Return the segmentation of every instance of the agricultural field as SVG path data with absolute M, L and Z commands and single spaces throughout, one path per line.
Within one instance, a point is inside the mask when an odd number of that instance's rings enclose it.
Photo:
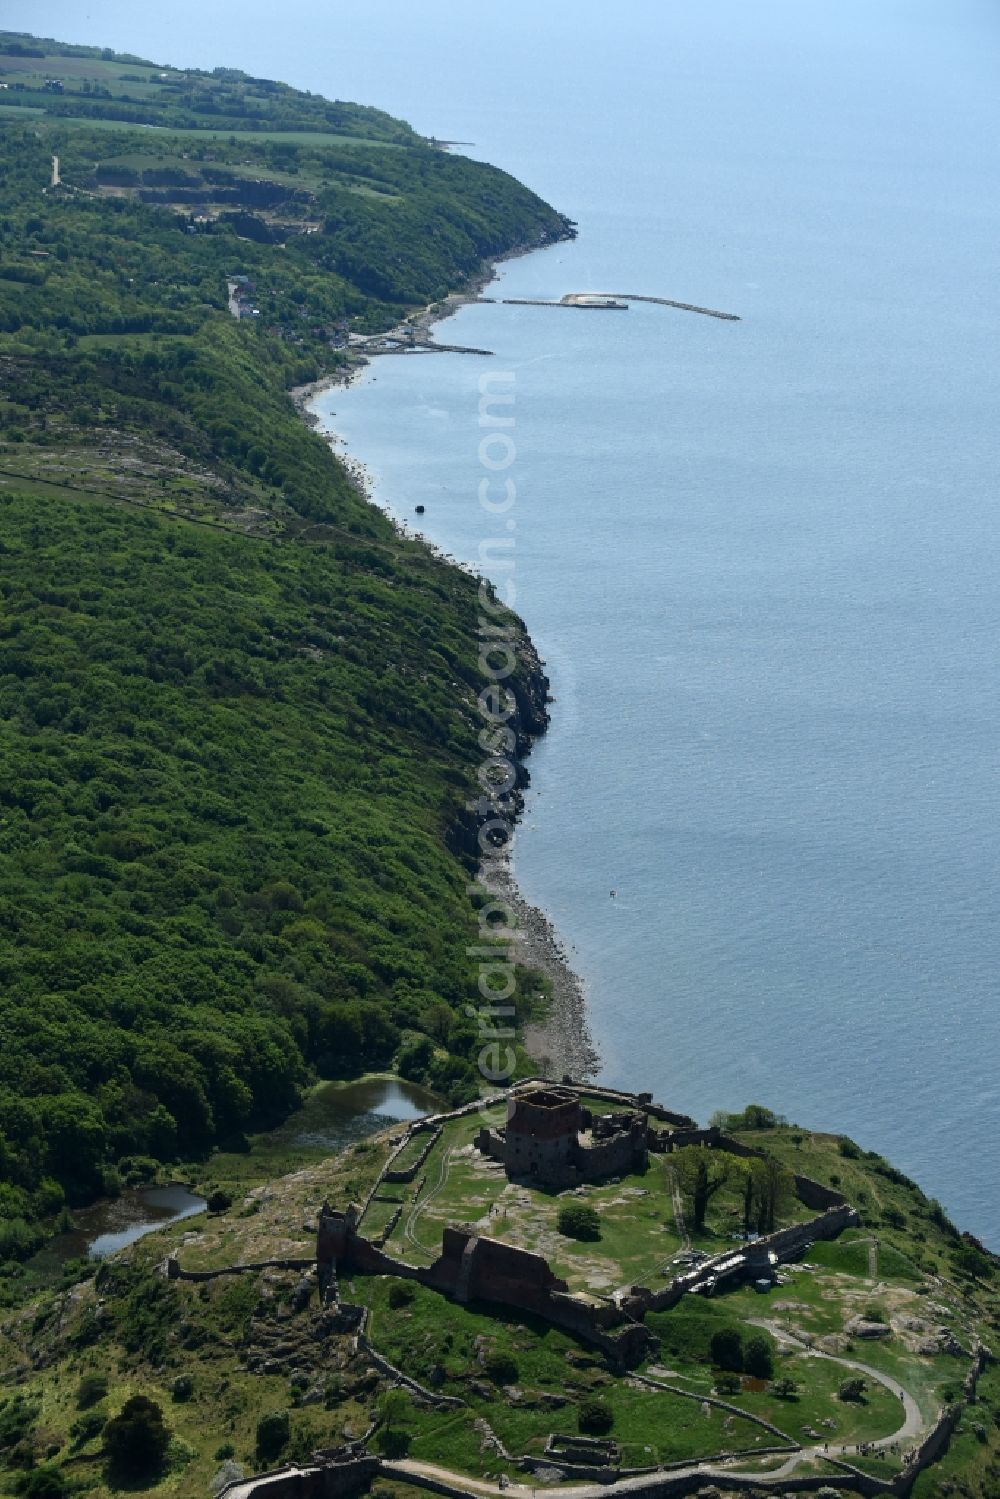
M 107 49 L 69 46 L 53 41 L 0 32 L 0 80 L 7 85 L 5 105 L 12 110 L 18 106 L 42 110 L 52 118 L 69 123 L 124 122 L 218 134 L 234 132 L 262 139 L 294 132 L 309 143 L 333 139 L 360 140 L 370 143 L 409 145 L 420 139 L 409 127 L 376 109 L 302 94 L 281 83 L 251 77 L 234 69 L 204 70 L 167 68 Z

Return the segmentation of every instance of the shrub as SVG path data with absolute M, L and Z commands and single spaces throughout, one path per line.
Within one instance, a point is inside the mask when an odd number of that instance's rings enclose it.
M 392 1284 L 389 1289 L 388 1296 L 389 1307 L 393 1309 L 399 1309 L 412 1303 L 415 1298 L 415 1290 L 412 1284 L 405 1281 L 400 1281 Z
M 381 1395 L 376 1403 L 376 1409 L 379 1420 L 385 1427 L 398 1426 L 404 1425 L 411 1410 L 410 1400 L 401 1388 L 391 1388 Z
M 107 1423 L 104 1429 L 104 1449 L 113 1468 L 123 1475 L 144 1475 L 156 1472 L 161 1468 L 170 1442 L 170 1435 L 158 1404 L 147 1397 L 141 1395 L 130 1398 L 117 1416 Z
M 267 1413 L 258 1421 L 256 1431 L 256 1454 L 259 1460 L 266 1462 L 278 1457 L 288 1442 L 290 1434 L 290 1422 L 288 1410 Z
M 780 1117 L 772 1110 L 762 1105 L 750 1103 L 744 1110 L 737 1127 L 747 1130 L 767 1130 L 775 1128 L 781 1121 Z
M 736 1372 L 742 1371 L 744 1363 L 742 1337 L 738 1327 L 721 1328 L 712 1335 L 710 1343 L 710 1357 L 713 1365 L 721 1369 Z
M 102 1412 L 93 1410 L 86 1413 L 70 1425 L 70 1435 L 75 1448 L 81 1447 L 92 1440 L 102 1432 L 107 1422 L 107 1416 Z
M 735 1373 L 722 1371 L 715 1377 L 715 1391 L 721 1395 L 731 1395 L 739 1392 L 742 1384 L 741 1377 Z
M 219 1292 L 216 1305 L 220 1323 L 223 1330 L 241 1337 L 246 1336 L 250 1321 L 257 1307 L 260 1295 L 256 1281 L 250 1277 L 235 1277 Z
M 838 1391 L 838 1398 L 842 1401 L 846 1401 L 860 1403 L 864 1402 L 867 1383 L 863 1378 L 856 1377 L 848 1379 L 842 1382 Z
M 103 1375 L 93 1374 L 86 1374 L 80 1380 L 76 1393 L 76 1404 L 78 1409 L 85 1410 L 89 1408 L 105 1398 L 108 1392 L 108 1380 Z
M 583 1241 L 597 1240 L 601 1237 L 599 1216 L 594 1208 L 584 1203 L 575 1202 L 563 1205 L 559 1209 L 557 1219 L 557 1231 L 564 1236 Z
M 948 1217 L 941 1205 L 936 1199 L 931 1199 L 927 1205 L 927 1217 L 952 1239 L 959 1239 L 958 1231 Z
M 0 1218 L 0 1260 L 7 1259 L 24 1260 L 30 1257 L 44 1242 L 44 1233 L 38 1225 L 29 1223 L 22 1217 Z
M 504 1386 L 514 1384 L 518 1377 L 518 1367 L 516 1362 L 510 1354 L 493 1352 L 486 1357 L 483 1364 L 484 1371 L 489 1379 L 498 1385 Z
M 710 1124 L 726 1131 L 755 1130 L 769 1130 L 788 1123 L 785 1118 L 763 1105 L 751 1103 L 742 1112 L 732 1113 L 723 1110 L 717 1111 L 711 1116 Z
M 177 1288 L 151 1271 L 130 1265 L 115 1268 L 113 1286 L 118 1295 L 115 1302 L 115 1328 L 127 1351 L 141 1354 L 152 1365 L 162 1364 L 166 1356 L 169 1336 L 180 1319 L 179 1300 Z
M 99 1167 L 99 1176 L 101 1193 L 108 1197 L 118 1197 L 121 1193 L 124 1185 L 122 1177 L 115 1166 L 108 1164 Z
M 614 1423 L 614 1414 L 610 1405 L 599 1399 L 591 1398 L 581 1402 L 578 1411 L 578 1427 L 580 1432 L 595 1435 L 601 1435 L 610 1431 Z
M 744 1349 L 743 1368 L 747 1374 L 760 1379 L 770 1379 L 773 1374 L 773 1351 L 769 1340 L 764 1334 L 754 1334 L 749 1337 Z
M 862 1153 L 856 1143 L 846 1136 L 840 1136 L 838 1140 L 838 1149 L 841 1156 L 848 1159 L 859 1159 Z
M 425 1077 L 434 1057 L 434 1045 L 428 1036 L 421 1036 L 400 1050 L 396 1062 L 396 1069 L 401 1076 L 410 1080 L 420 1081 Z
M 785 1400 L 797 1399 L 797 1384 L 791 1376 L 784 1375 L 773 1382 L 771 1389 L 773 1394 L 779 1398 Z
M 232 1196 L 227 1192 L 221 1189 L 215 1189 L 207 1199 L 207 1207 L 209 1212 L 213 1214 L 220 1214 L 226 1212 L 232 1205 Z
M 158 1167 L 157 1161 L 150 1156 L 136 1155 L 122 1157 L 118 1164 L 119 1171 L 126 1185 L 133 1186 L 152 1181 L 155 1177 Z
M 219 1447 L 213 1454 L 213 1459 L 217 1461 L 225 1461 L 231 1459 L 235 1456 L 235 1446 L 230 1442 L 226 1442 Z
M 174 1402 L 181 1403 L 188 1401 L 193 1394 L 194 1384 L 193 1376 L 188 1373 L 182 1373 L 174 1378 L 171 1389 L 171 1395 Z
M 62 1499 L 70 1493 L 67 1481 L 59 1469 L 50 1465 L 44 1465 L 27 1473 L 19 1480 L 16 1492 L 27 1499 Z
M 323 1402 L 324 1408 L 328 1411 L 335 1409 L 346 1397 L 344 1382 L 338 1375 L 327 1378 Z
M 65 1204 L 65 1193 L 61 1184 L 47 1177 L 42 1179 L 32 1195 L 32 1212 L 35 1217 L 54 1217 Z
M 398 1459 L 406 1457 L 410 1447 L 412 1439 L 411 1432 L 399 1427 L 384 1427 L 376 1434 L 375 1443 L 379 1451 L 385 1456 L 391 1459 Z
M 954 1252 L 954 1262 L 957 1270 L 978 1279 L 986 1279 L 991 1277 L 994 1269 L 994 1264 L 989 1255 L 971 1243 L 964 1243 Z

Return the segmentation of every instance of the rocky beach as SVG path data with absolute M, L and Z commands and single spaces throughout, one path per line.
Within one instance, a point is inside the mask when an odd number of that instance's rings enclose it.
M 502 859 L 492 859 L 480 869 L 480 879 L 489 892 L 507 905 L 514 916 L 519 937 L 517 959 L 522 966 L 540 971 L 551 987 L 549 1005 L 544 1017 L 528 1023 L 523 1030 L 522 1037 L 526 1049 L 538 1065 L 540 1072 L 553 1077 L 567 1076 L 580 1080 L 593 1076 L 601 1062 L 593 1043 L 587 1021 L 585 985 L 573 967 L 564 945 L 546 914 L 528 902 L 520 891 L 510 865 Z
M 481 866 L 479 876 L 485 887 L 511 908 L 520 935 L 518 962 L 541 973 L 551 988 L 546 1016 L 526 1024 L 521 1035 L 526 1049 L 542 1071 L 554 1076 L 569 1075 L 577 1079 L 593 1076 L 601 1063 L 587 1023 L 585 985 L 570 963 L 564 944 L 546 914 L 524 898 L 508 860 L 492 859 Z M 328 376 L 293 390 L 290 394 L 302 418 L 326 437 L 355 487 L 372 504 L 383 510 L 404 534 L 416 534 L 377 499 L 374 482 L 365 464 L 345 450 L 344 439 L 317 413 L 314 403 L 327 390 L 349 386 L 360 377 L 371 361 L 386 354 L 353 350 L 350 362 Z M 546 247 L 537 245 L 520 248 L 489 263 L 462 291 L 424 309 L 400 327 L 428 334 L 432 327 L 478 297 L 494 277 L 499 263 Z M 544 731 L 546 715 L 543 708 L 534 714 L 517 752 L 521 768 L 531 738 Z M 453 566 L 464 566 L 427 537 L 421 538 L 431 551 Z M 544 666 L 530 645 L 532 674 L 540 674 Z

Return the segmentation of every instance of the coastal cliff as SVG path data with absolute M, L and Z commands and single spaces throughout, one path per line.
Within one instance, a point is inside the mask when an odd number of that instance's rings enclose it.
M 0 125 L 5 219 L 16 248 L 0 275 L 0 580 L 13 624 L 4 641 L 2 748 L 6 818 L 0 878 L 19 898 L 0 940 L 5 986 L 5 1044 L 0 1066 L 0 1181 L 15 1194 L 14 1264 L 33 1253 L 60 1207 L 108 1191 L 135 1163 L 194 1159 L 283 1117 L 314 1078 L 348 1076 L 404 1058 L 411 1072 L 453 1102 L 476 1094 L 478 1037 L 462 1016 L 477 980 L 468 955 L 470 822 L 479 768 L 477 581 L 395 527 L 364 497 L 324 440 L 302 422 L 287 392 L 347 368 L 351 338 L 441 302 L 498 257 L 565 236 L 568 221 L 508 174 L 439 149 L 376 110 L 331 103 L 231 71 L 170 70 L 88 49 L 0 34 L 23 76 Z M 530 742 L 546 723 L 544 670 L 517 624 L 515 811 Z M 306 134 L 276 148 L 267 130 Z

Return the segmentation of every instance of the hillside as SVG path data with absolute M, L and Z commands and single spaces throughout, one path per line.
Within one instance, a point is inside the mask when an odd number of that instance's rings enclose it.
M 436 1136 L 395 1130 L 274 1181 L 253 1158 L 215 1157 L 200 1185 L 231 1205 L 157 1233 L 97 1269 L 80 1270 L 0 1323 L 0 1371 L 16 1389 L 0 1407 L 0 1435 L 11 1493 L 35 1464 L 57 1496 L 80 1489 L 100 1499 L 126 1488 L 193 1496 L 228 1474 L 259 1472 L 370 1435 L 370 1450 L 406 1462 L 382 1471 L 373 1492 L 387 1499 L 403 1479 L 443 1468 L 454 1493 L 473 1496 L 505 1477 L 516 1499 L 559 1479 L 577 1499 L 593 1499 L 602 1486 L 581 1487 L 602 1465 L 636 1474 L 669 1465 L 679 1493 L 782 1495 L 804 1480 L 830 1497 L 863 1491 L 867 1478 L 891 1493 L 992 1499 L 1000 1466 L 1000 1385 L 995 1364 L 976 1360 L 1000 1328 L 996 1264 L 973 1254 L 935 1204 L 884 1161 L 844 1139 L 786 1125 L 758 1107 L 725 1122 L 743 1159 L 712 1150 L 711 1172 L 730 1174 L 702 1228 L 696 1228 L 689 1147 L 650 1159 L 647 1168 L 600 1186 L 551 1194 L 505 1178 L 470 1145 L 491 1110 L 450 1121 L 412 1182 L 378 1187 L 360 1228 L 417 1269 L 433 1260 L 448 1220 L 470 1222 L 483 1239 L 553 1255 L 560 1273 L 582 1272 L 577 1293 L 600 1320 L 611 1310 L 601 1291 L 637 1275 L 656 1294 L 698 1260 L 732 1254 L 749 1160 L 801 1175 L 862 1205 L 853 1224 L 830 1240 L 810 1241 L 813 1213 L 790 1191 L 780 1194 L 778 1224 L 802 1224 L 803 1244 L 780 1264 L 766 1293 L 737 1277 L 710 1294 L 688 1293 L 645 1315 L 648 1345 L 623 1366 L 597 1336 L 571 1331 L 519 1306 L 505 1285 L 466 1303 L 400 1275 L 344 1269 L 332 1304 L 313 1275 L 316 1219 L 323 1202 L 367 1201 L 387 1162 L 406 1168 Z M 169 1441 L 163 1460 L 127 1477 L 106 1460 L 104 1427 L 130 1397 L 152 1399 L 163 1413 Z M 583 1202 L 596 1213 L 597 1229 L 581 1238 L 555 1228 L 556 1209 Z M 943 1425 L 950 1433 L 910 1489 L 908 1456 Z M 164 1276 L 168 1256 L 183 1274 Z
M 642 1162 L 563 1189 L 517 1180 L 485 1146 L 508 1116 L 499 1096 L 427 1128 L 384 1130 L 338 1153 L 288 1122 L 305 1096 L 321 1117 L 320 1080 L 398 1073 L 458 1107 L 478 1097 L 477 898 L 470 893 L 483 756 L 478 622 L 485 599 L 517 645 L 512 726 L 519 761 L 546 724 L 546 677 L 524 629 L 473 577 L 396 532 L 297 412 L 290 390 L 348 369 L 354 335 L 398 326 L 462 287 L 492 257 L 566 236 L 569 222 L 502 171 L 449 154 L 386 114 L 222 68 L 206 73 L 0 31 L 0 1192 L 0 1494 L 42 1499 L 152 1491 L 176 1499 L 217 1491 L 227 1479 L 365 1439 L 382 1459 L 375 1499 L 406 1499 L 439 1466 L 459 1496 L 561 1483 L 582 1499 L 625 1471 L 691 1493 L 826 1491 L 994 1499 L 1000 1480 L 1000 1379 L 989 1353 L 1000 1331 L 997 1262 L 886 1160 L 845 1138 L 790 1125 L 757 1105 L 702 1132 L 677 1115 Z M 99 1262 L 61 1257 L 79 1209 L 97 1197 L 179 1177 L 192 1182 L 210 1207 Z M 605 1117 L 608 1094 L 577 1087 L 595 1150 L 632 1139 Z M 545 1006 L 545 980 L 520 969 L 511 1002 L 521 1023 Z M 322 1262 L 323 1224 L 350 1222 L 354 1255 Z M 908 1465 L 940 1441 L 913 1485 Z
M 441 152 L 386 115 L 229 72 L 179 74 L 112 54 L 0 33 L 0 733 L 0 1025 L 0 1262 L 11 1268 L 33 1252 L 67 1200 L 76 1203 L 281 1118 L 309 1081 L 383 1067 L 395 1056 L 451 1100 L 474 1094 L 479 1040 L 462 1007 L 477 990 L 466 945 L 478 928 L 467 888 L 478 761 L 478 581 L 398 536 L 295 411 L 288 389 L 344 368 L 350 330 L 388 327 L 462 285 L 491 256 L 566 235 L 566 221 L 504 172 Z M 509 620 L 520 646 L 515 685 L 519 751 L 545 726 L 545 679 L 519 621 Z M 254 298 L 251 316 L 233 316 L 232 283 Z

